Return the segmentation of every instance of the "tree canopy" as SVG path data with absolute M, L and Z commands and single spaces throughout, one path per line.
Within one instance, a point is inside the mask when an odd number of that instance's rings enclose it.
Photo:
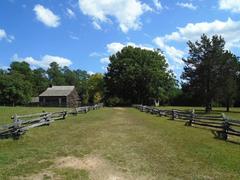
M 220 36 L 215 35 L 210 38 L 205 35 L 202 35 L 200 41 L 193 42 L 189 41 L 188 43 L 189 49 L 189 55 L 187 59 L 182 59 L 185 63 L 184 70 L 181 77 L 184 80 L 182 84 L 183 92 L 191 96 L 200 104 L 204 104 L 207 112 L 211 111 L 213 102 L 218 102 L 221 100 L 225 101 L 226 105 L 229 107 L 231 101 L 234 96 L 236 89 L 237 71 L 239 71 L 238 61 L 235 55 L 230 52 L 225 50 L 225 43 L 224 39 Z
M 103 97 L 103 78 L 101 74 L 90 76 L 85 70 L 72 70 L 67 67 L 62 68 L 55 62 L 51 63 L 47 71 L 41 68 L 35 69 L 31 69 L 29 64 L 25 62 L 11 62 L 9 70 L 0 70 L 0 105 L 22 105 L 27 104 L 31 101 L 31 97 L 37 96 L 44 91 L 51 85 L 72 85 L 76 87 L 78 93 L 81 98 L 83 104 L 87 104 L 102 101 Z M 91 98 L 89 100 L 88 90 L 90 92 Z
M 122 49 L 121 51 L 109 57 L 110 63 L 108 67 L 108 71 L 105 75 L 105 84 L 106 88 L 105 93 L 107 99 L 116 97 L 120 99 L 120 104 L 126 104 L 137 103 L 148 104 L 156 100 L 160 100 L 165 103 L 169 98 L 172 91 L 176 87 L 176 82 L 172 72 L 168 70 L 168 65 L 166 62 L 165 58 L 159 50 L 152 51 L 133 47 L 129 46 Z
M 197 42 L 188 41 L 189 50 L 188 56 L 183 59 L 185 65 L 181 77 L 182 81 L 180 87 L 173 73 L 169 68 L 167 61 L 160 49 L 152 50 L 143 49 L 129 46 L 125 47 L 120 51 L 114 54 L 109 57 L 110 62 L 107 68 L 107 72 L 103 74 L 98 73 L 90 76 L 86 71 L 78 69 L 73 70 L 68 67 L 62 67 L 55 62 L 52 62 L 47 69 L 38 68 L 33 70 L 27 62 L 12 62 L 8 70 L 0 69 L 0 105 L 21 105 L 28 104 L 32 97 L 38 96 L 42 92 L 51 85 L 71 85 L 75 86 L 80 97 L 82 105 L 104 102 L 109 106 L 118 105 L 145 104 L 151 105 L 155 102 L 172 105 L 205 106 L 206 112 L 210 112 L 213 106 L 226 106 L 227 112 L 232 105 L 240 106 L 240 94 L 238 93 L 240 89 L 240 67 L 239 58 L 230 51 L 225 49 L 225 40 L 220 36 L 216 35 L 209 37 L 203 34 Z

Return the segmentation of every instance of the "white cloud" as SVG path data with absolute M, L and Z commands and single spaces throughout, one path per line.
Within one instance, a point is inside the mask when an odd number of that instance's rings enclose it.
M 59 26 L 60 24 L 60 17 L 54 14 L 50 9 L 46 8 L 43 6 L 39 4 L 38 4 L 36 5 L 35 6 L 33 10 L 35 11 L 35 12 L 37 20 L 38 20 L 44 24 L 49 27 L 54 27 L 54 28 Z
M 7 70 L 11 67 L 7 66 L 0 66 L 0 69 L 5 70 Z
M 140 17 L 146 12 L 148 11 L 152 11 L 152 10 L 147 4 L 143 3 L 142 3 L 138 0 L 79 0 L 79 6 L 83 14 L 92 17 L 93 22 L 99 21 L 100 22 L 111 22 L 110 18 L 114 17 L 119 24 L 120 29 L 125 33 L 127 33 L 130 29 L 135 30 L 140 29 L 141 27 Z
M 63 57 L 47 55 L 43 56 L 40 60 L 34 59 L 33 57 L 29 57 L 21 58 L 17 56 L 19 55 L 15 54 L 12 59 L 14 61 L 22 61 L 20 62 L 24 61 L 30 64 L 33 68 L 40 67 L 46 69 L 47 69 L 52 62 L 54 62 L 58 63 L 60 67 L 69 66 L 72 64 L 71 60 L 68 59 Z
M 110 62 L 109 58 L 105 57 L 106 58 L 101 58 L 100 61 L 100 63 L 105 64 L 109 64 Z
M 175 46 L 170 46 L 169 43 L 178 43 L 176 42 L 185 43 L 189 40 L 194 41 L 199 40 L 202 34 L 205 34 L 209 36 L 217 35 L 221 35 L 226 41 L 226 47 L 229 49 L 235 47 L 240 47 L 240 21 L 234 21 L 230 18 L 226 21 L 222 21 L 216 20 L 212 22 L 206 22 L 194 23 L 196 24 L 190 23 L 185 26 L 186 27 L 181 27 L 176 31 L 161 37 L 156 37 L 153 41 L 159 48 L 163 50 L 166 56 L 169 60 L 173 60 L 175 63 L 169 63 L 171 67 L 180 68 L 183 63 L 181 59 L 185 56 L 185 52 L 174 47 Z
M 189 3 L 177 2 L 177 4 L 176 5 L 183 8 L 187 8 L 191 10 L 196 10 L 197 8 L 197 6 L 195 6 L 191 3 Z
M 104 53 L 93 52 L 88 56 L 93 57 L 102 57 L 107 55 Z
M 0 29 L 0 39 L 6 38 L 7 36 L 7 35 L 4 29 Z
M 164 38 L 160 37 L 158 37 L 153 40 L 153 42 L 162 50 L 163 50 L 166 55 L 175 62 L 179 64 L 183 64 L 182 58 L 183 58 L 185 54 L 184 51 L 177 49 L 173 46 L 171 46 L 167 45 L 164 41 Z
M 92 71 L 90 71 L 86 72 L 90 75 L 94 75 L 96 73 Z
M 8 42 L 10 43 L 16 38 L 14 36 L 10 35 L 8 35 L 4 29 L 0 29 L 0 40 L 4 39 Z
M 75 18 L 76 17 L 75 13 L 70 9 L 68 8 L 66 9 L 67 15 L 69 18 Z
M 113 43 L 107 44 L 107 50 L 110 54 L 114 54 L 118 52 L 119 51 L 121 51 L 124 46 L 122 43 L 115 42 Z
M 160 1 L 161 0 L 153 0 L 153 2 L 155 6 L 157 9 L 158 10 L 159 10 L 163 9 L 162 5 Z
M 189 40 L 194 41 L 198 40 L 202 34 L 207 34 L 205 35 L 211 36 L 215 35 L 215 34 L 223 36 L 226 42 L 226 44 L 227 48 L 238 47 L 240 47 L 240 21 L 234 21 L 230 18 L 229 17 L 227 21 L 222 21 L 216 20 L 212 22 L 207 22 L 195 23 L 197 24 L 190 23 L 183 27 L 178 28 L 178 31 L 172 33 L 164 36 L 165 37 L 160 37 L 162 38 L 164 42 L 175 41 L 185 42 Z
M 230 10 L 232 12 L 236 13 L 240 13 L 240 0 L 219 0 L 219 9 L 226 10 Z
M 114 43 L 107 44 L 107 49 L 108 53 L 113 54 L 118 53 L 116 52 L 120 51 L 126 46 L 138 47 L 144 49 L 151 50 L 155 50 L 151 47 L 145 46 L 146 45 L 136 44 L 132 42 L 128 42 L 124 44 L 116 42 L 112 42 Z
M 109 71 L 108 70 L 106 66 L 102 66 L 102 70 L 105 72 Z
M 107 51 L 110 55 L 115 54 L 120 51 L 125 47 L 127 46 L 138 47 L 144 49 L 150 50 L 154 50 L 153 48 L 145 46 L 140 44 L 141 45 L 138 45 L 132 42 L 128 42 L 124 44 L 117 42 L 112 42 L 114 43 L 110 43 L 106 45 Z M 109 57 L 104 57 L 100 59 L 100 63 L 105 64 L 109 64 L 110 62 Z M 106 70 L 106 68 L 107 67 L 103 66 L 103 70 Z
M 100 24 L 95 21 L 93 21 L 92 24 L 93 25 L 95 29 L 100 30 L 102 30 L 101 26 L 99 25 Z

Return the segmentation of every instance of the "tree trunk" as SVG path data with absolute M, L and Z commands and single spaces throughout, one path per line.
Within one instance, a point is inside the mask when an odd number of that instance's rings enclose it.
M 205 112 L 208 113 L 212 111 L 212 105 L 211 101 L 208 101 L 206 104 L 205 108 Z
M 208 113 L 212 111 L 212 98 L 213 98 L 210 93 L 211 91 L 210 84 L 211 74 L 210 65 L 208 65 L 207 74 L 207 81 L 206 92 L 205 96 L 206 94 L 206 107 L 205 112 Z
M 227 98 L 226 105 L 226 111 L 229 112 L 230 108 L 230 102 L 229 98 Z

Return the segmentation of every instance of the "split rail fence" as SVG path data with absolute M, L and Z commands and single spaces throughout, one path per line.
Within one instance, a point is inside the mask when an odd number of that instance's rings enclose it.
M 188 126 L 194 126 L 192 125 L 201 126 L 211 129 L 214 133 L 216 137 L 221 139 L 226 140 L 228 139 L 228 135 L 239 136 L 240 136 L 240 120 L 233 120 L 229 118 L 223 113 L 220 115 L 214 115 L 196 114 L 194 108 L 192 111 L 174 110 L 175 109 L 169 110 L 164 110 L 156 108 L 150 106 L 138 105 L 134 105 L 132 106 L 136 108 L 143 112 L 150 113 L 154 115 L 169 117 L 172 120 L 180 120 L 185 121 L 185 125 Z
M 76 115 L 79 113 L 86 113 L 90 111 L 91 110 L 95 110 L 103 107 L 103 106 L 102 102 L 101 104 L 97 104 L 93 106 L 89 106 L 79 107 L 74 109 L 70 111 L 52 112 L 46 112 L 31 114 L 23 115 L 19 115 L 15 114 L 12 118 L 13 122 L 10 124 L 1 126 L 0 129 L 0 139 L 6 139 L 8 138 L 19 139 L 20 136 L 24 134 L 30 129 L 37 127 L 45 126 L 49 126 L 52 123 L 58 120 L 64 120 L 67 116 L 68 115 Z

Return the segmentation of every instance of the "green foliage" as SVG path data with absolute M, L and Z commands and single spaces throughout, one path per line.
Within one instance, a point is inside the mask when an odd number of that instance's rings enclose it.
M 187 94 L 193 98 L 194 98 L 195 102 L 199 102 L 199 104 L 205 105 L 206 110 L 207 112 L 211 111 L 212 105 L 214 102 L 217 103 L 221 100 L 225 101 L 228 107 L 234 96 L 236 92 L 236 77 L 239 67 L 236 57 L 232 53 L 227 51 L 224 49 L 225 43 L 224 39 L 220 36 L 216 35 L 209 39 L 206 35 L 202 35 L 200 41 L 193 42 L 189 41 L 188 43 L 189 49 L 189 57 L 186 59 L 184 59 L 185 64 L 184 71 L 182 75 L 183 82 L 182 86 L 184 94 Z
M 109 97 L 106 102 L 108 106 L 113 107 L 119 105 L 121 101 L 120 98 L 119 98 L 115 96 L 116 97 Z
M 216 35 L 210 38 L 203 34 L 200 40 L 195 42 L 188 41 L 189 51 L 189 56 L 184 60 L 185 64 L 184 70 L 181 77 L 183 81 L 180 88 L 171 70 L 170 72 L 165 58 L 159 49 L 153 51 L 129 46 L 124 48 L 119 52 L 110 56 L 110 62 L 106 75 L 100 74 L 89 75 L 85 70 L 72 70 L 67 67 L 61 67 L 56 62 L 52 62 L 47 70 L 40 68 L 32 70 L 28 63 L 24 62 L 12 62 L 8 70 L 4 70 L 0 69 L 0 105 L 19 105 L 28 104 L 31 98 L 40 94 L 50 85 L 71 85 L 75 86 L 80 97 L 82 105 L 94 104 L 95 103 L 104 102 L 110 106 L 137 104 L 153 104 L 158 101 L 162 105 L 170 104 L 173 105 L 205 105 L 206 111 L 210 111 L 213 105 L 220 106 L 227 106 L 227 112 L 232 105 L 240 105 L 240 96 L 238 92 L 240 89 L 240 64 L 237 57 L 231 52 L 224 49 L 225 45 L 224 39 L 220 36 Z
M 171 90 L 175 87 L 176 82 L 172 73 L 167 70 L 168 66 L 164 57 L 159 50 L 152 51 L 139 48 L 134 48 L 129 46 L 124 48 L 123 48 L 121 52 L 118 52 L 110 57 L 110 63 L 108 67 L 108 71 L 105 75 L 105 82 L 106 88 L 105 92 L 106 98 L 117 97 L 121 99 L 126 103 L 141 103 L 146 104 L 153 103 L 153 99 L 158 99 L 162 102 L 165 102 L 169 99 Z
M 65 83 L 65 79 L 62 72 L 61 71 L 60 67 L 59 66 L 56 62 L 52 62 L 50 65 L 50 66 L 47 71 L 47 73 L 49 77 L 49 79 L 52 85 L 64 85 Z
M 32 78 L 32 72 L 29 66 L 30 65 L 25 62 L 13 62 L 10 66 L 10 67 L 9 71 L 1 71 L 0 76 L 0 100 L 1 104 L 10 105 L 22 104 L 26 104 L 30 101 L 32 94 L 32 90 L 33 86 L 31 82 Z
M 101 92 L 96 92 L 94 95 L 93 99 L 93 103 L 96 104 L 100 103 L 102 99 L 102 97 L 100 93 Z
M 45 90 L 46 90 L 46 89 L 49 85 L 49 81 L 46 74 L 45 70 L 41 68 L 37 69 L 36 69 L 32 71 L 32 79 L 31 81 L 34 88 L 33 89 L 33 96 L 37 96 Z
M 219 83 L 218 82 L 219 89 L 218 100 L 223 101 L 223 104 L 227 107 L 227 111 L 229 111 L 229 107 L 233 104 L 233 100 L 237 97 L 237 89 L 238 91 L 237 81 L 239 74 L 240 65 L 238 61 L 238 58 L 230 52 L 228 51 L 226 51 L 220 64 L 220 69 Z
M 89 97 L 89 101 L 93 103 L 98 102 L 99 102 L 103 99 L 104 83 L 103 75 L 98 73 L 97 74 L 91 75 L 88 81 L 88 89 Z
M 88 87 L 88 83 L 90 75 L 86 71 L 78 70 L 71 70 L 67 67 L 62 68 L 55 62 L 51 63 L 47 71 L 41 68 L 36 69 L 32 70 L 27 62 L 12 62 L 8 70 L 4 70 L 0 69 L 0 104 L 5 105 L 19 105 L 28 104 L 33 96 L 37 96 L 41 93 L 46 90 L 49 85 L 71 85 L 75 86 L 82 100 L 83 104 L 89 104 L 89 95 L 88 91 L 92 92 L 91 97 L 91 101 L 93 102 L 96 93 L 95 101 L 99 101 L 99 97 L 101 100 L 103 96 L 103 78 L 101 74 L 96 75 L 97 78 L 92 78 L 90 82 L 91 88 Z M 96 94 L 98 91 L 101 94 Z

